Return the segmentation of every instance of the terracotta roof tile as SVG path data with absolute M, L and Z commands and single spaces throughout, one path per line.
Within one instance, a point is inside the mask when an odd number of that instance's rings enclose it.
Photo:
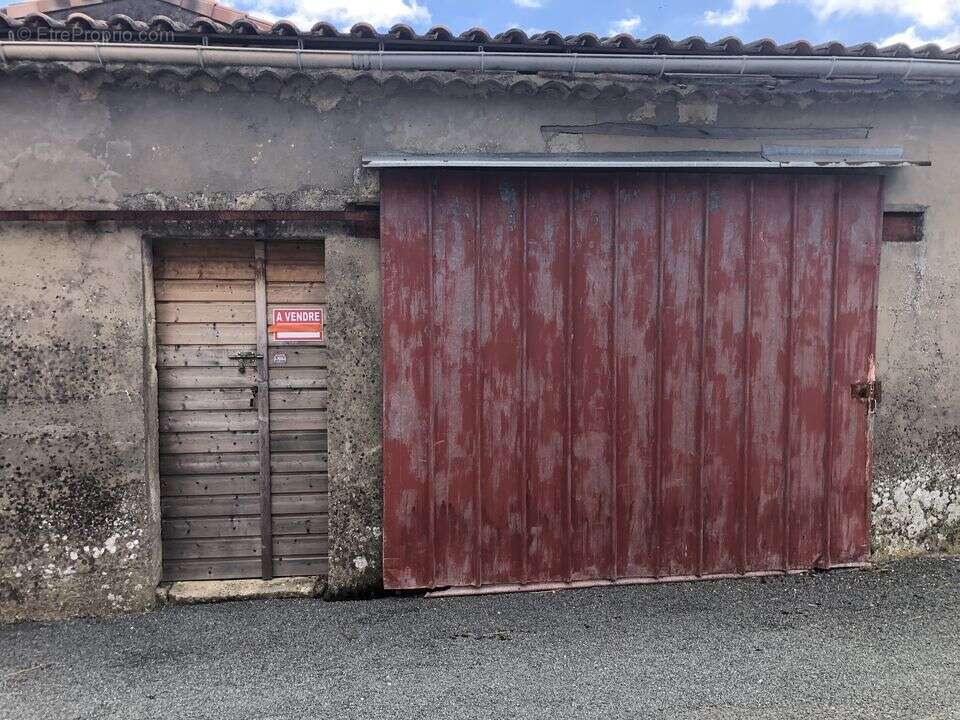
M 333 23 L 319 21 L 307 30 L 285 20 L 272 23 L 210 0 L 163 0 L 200 16 L 188 27 L 165 16 L 137 19 L 117 13 L 105 21 L 95 20 L 82 13 L 73 13 L 67 19 L 67 24 L 95 29 L 113 28 L 127 30 L 166 29 L 185 35 L 210 36 L 245 36 L 243 40 L 230 40 L 231 45 L 253 42 L 260 37 L 295 37 L 311 41 L 310 47 L 368 48 L 381 46 L 391 50 L 413 49 L 434 43 L 465 51 L 482 47 L 488 51 L 577 52 L 653 55 L 657 54 L 886 57 L 960 60 L 960 46 L 946 49 L 932 44 L 912 49 L 902 43 L 880 48 L 871 42 L 846 46 L 836 41 L 814 45 L 804 39 L 780 44 L 767 38 L 747 42 L 732 35 L 713 42 L 694 36 L 676 40 L 661 34 L 640 38 L 624 33 L 601 37 L 589 32 L 565 36 L 552 30 L 529 35 L 520 28 L 511 28 L 494 35 L 484 28 L 473 27 L 457 35 L 445 26 L 435 26 L 420 34 L 407 24 L 399 24 L 382 33 L 368 23 L 358 23 L 348 30 L 340 30 Z M 65 27 L 64 23 L 44 13 L 98 4 L 104 0 L 31 0 L 0 9 L 0 29 L 27 26 Z M 210 43 L 216 43 L 215 37 L 208 37 Z

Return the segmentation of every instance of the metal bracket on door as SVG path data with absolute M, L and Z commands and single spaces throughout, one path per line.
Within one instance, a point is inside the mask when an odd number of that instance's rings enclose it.
M 229 359 L 237 361 L 240 374 L 243 374 L 248 367 L 252 368 L 256 366 L 256 361 L 263 358 L 262 354 L 252 351 L 242 351 L 237 353 L 228 355 Z
M 882 396 L 882 386 L 881 381 L 877 380 L 854 383 L 851 386 L 851 397 L 867 404 L 869 412 L 874 412 Z

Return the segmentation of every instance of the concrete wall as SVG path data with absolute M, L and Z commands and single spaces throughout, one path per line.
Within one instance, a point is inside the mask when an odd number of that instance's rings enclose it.
M 330 496 L 330 565 L 326 593 L 331 598 L 361 596 L 382 585 L 382 436 L 381 327 L 378 241 L 327 235 L 326 262 L 328 290 L 328 341 L 331 377 L 328 439 Z
M 960 365 L 954 321 L 960 311 L 960 206 L 953 201 L 960 184 L 960 172 L 952 159 L 960 148 L 960 116 L 953 90 L 916 88 L 898 95 L 883 85 L 742 83 L 676 84 L 636 80 L 457 75 L 308 74 L 250 70 L 103 69 L 24 66 L 0 70 L 0 130 L 7 150 L 0 162 L 0 208 L 338 208 L 347 199 L 375 196 L 377 177 L 359 168 L 361 153 L 392 149 L 422 152 L 611 151 L 685 149 L 757 149 L 752 141 L 713 143 L 606 135 L 544 135 L 541 126 L 631 120 L 701 124 L 806 126 L 871 125 L 869 145 L 903 144 L 910 156 L 933 158 L 934 167 L 895 171 L 888 181 L 888 202 L 929 205 L 926 240 L 918 245 L 889 245 L 883 251 L 877 360 L 886 395 L 875 418 L 875 547 L 883 552 L 945 549 L 957 542 L 960 517 Z M 376 242 L 332 235 L 327 244 L 333 374 L 330 445 L 332 561 L 330 594 L 343 595 L 375 588 L 379 577 L 380 511 L 379 275 Z M 148 529 L 140 448 L 139 395 L 125 385 L 140 387 L 140 338 L 122 343 L 135 358 L 93 374 L 90 362 L 62 362 L 66 384 L 114 388 L 103 393 L 124 409 L 53 424 L 106 437 L 55 435 L 44 461 L 27 459 L 25 433 L 42 432 L 63 409 L 56 394 L 34 402 L 4 461 L 3 492 L 58 486 L 97 442 L 117 451 L 108 464 L 124 491 L 103 504 L 80 498 L 79 504 L 121 508 L 111 515 Z M 31 335 L 19 335 L 25 303 L 48 309 L 60 303 L 48 294 L 86 251 L 77 234 L 51 229 L 41 238 L 21 233 L 5 252 L 16 252 L 17 267 L 2 272 L 29 286 L 29 294 L 2 284 L 4 361 L 16 350 L 53 346 L 83 323 L 32 323 Z M 139 259 L 132 234 L 84 230 L 96 258 L 63 313 L 94 313 L 84 293 L 106 293 L 115 306 L 102 332 L 109 335 L 122 318 L 133 333 L 141 315 Z M 30 513 L 12 512 L 8 503 L 3 510 L 5 546 L 18 545 L 16 566 L 31 563 L 30 581 L 7 579 L 9 563 L 3 562 L 4 587 L 26 607 L 55 609 L 61 590 L 82 585 L 59 569 L 47 579 L 36 569 L 51 551 L 19 541 L 36 528 L 6 530 Z M 71 602 L 71 612 L 113 608 L 114 584 L 126 577 L 118 567 L 109 571 L 109 589 L 83 585 L 90 600 Z M 132 548 L 130 563 L 144 563 L 137 580 L 120 592 L 117 607 L 142 607 L 148 559 Z M 2 420 L 24 410 L 7 398 Z M 90 547 L 102 548 L 110 535 L 82 541 Z M 122 547 L 138 538 L 122 534 Z
M 143 336 L 141 241 L 136 232 L 62 225 L 44 227 L 0 226 L 0 458 L 0 612 L 5 620 L 140 609 L 152 605 L 157 574 L 153 535 L 157 529 L 150 488 L 145 479 Z

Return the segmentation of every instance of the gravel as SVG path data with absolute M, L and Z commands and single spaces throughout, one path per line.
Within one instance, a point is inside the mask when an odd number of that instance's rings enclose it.
M 327 603 L 317 600 L 272 600 L 171 607 L 150 614 L 44 624 L 21 624 L 0 629 L 0 718 L 203 718 L 525 718 L 960 718 L 960 558 L 930 558 L 885 564 L 869 569 L 772 578 L 636 586 L 460 598 L 391 597 L 370 601 Z

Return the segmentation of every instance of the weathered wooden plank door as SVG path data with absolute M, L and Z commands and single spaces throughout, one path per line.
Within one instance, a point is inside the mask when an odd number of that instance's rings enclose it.
M 278 340 L 271 327 L 274 308 L 322 308 L 325 301 L 323 241 L 156 240 L 154 266 L 157 324 L 163 576 L 165 580 L 241 578 L 323 574 L 327 568 L 326 349 L 323 342 Z
M 382 242 L 384 317 L 384 577 L 387 588 L 644 581 L 657 578 L 708 577 L 861 564 L 869 553 L 869 426 L 867 405 L 851 395 L 851 385 L 873 379 L 875 304 L 881 222 L 881 180 L 872 175 L 396 171 L 382 174 Z

